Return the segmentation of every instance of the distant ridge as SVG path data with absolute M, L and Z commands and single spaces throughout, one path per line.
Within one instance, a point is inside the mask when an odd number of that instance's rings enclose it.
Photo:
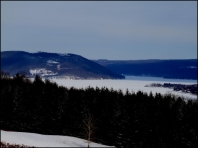
M 2 52 L 1 53 L 1 70 L 7 72 L 8 72 L 12 75 L 13 75 L 19 72 L 25 72 L 29 77 L 33 77 L 37 74 L 41 76 L 42 77 L 53 77 L 51 76 L 57 77 L 77 79 L 124 79 L 124 76 L 117 74 L 106 68 L 79 55 L 68 53 L 69 54 L 50 53 L 44 52 L 30 53 L 22 51 L 4 51 Z
M 95 62 L 103 66 L 116 73 L 127 75 L 146 76 L 161 77 L 165 78 L 180 79 L 190 79 L 197 80 L 197 59 L 180 59 L 162 60 L 158 59 L 144 60 L 105 60 L 107 59 L 101 60 L 92 60 Z

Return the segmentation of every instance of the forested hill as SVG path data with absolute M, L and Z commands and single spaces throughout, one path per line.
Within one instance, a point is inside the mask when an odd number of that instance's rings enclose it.
M 124 77 L 123 75 L 117 74 L 106 68 L 79 55 L 73 54 L 66 54 L 50 53 L 44 52 L 30 53 L 22 51 L 3 51 L 5 52 L 1 52 L 1 70 L 7 72 L 11 74 L 15 74 L 19 72 L 22 73 L 26 73 L 27 76 L 33 76 L 33 77 L 37 74 L 38 74 L 43 77 L 56 76 L 75 78 L 86 79 L 123 79 Z
M 124 92 L 106 88 L 95 88 L 89 87 L 84 89 L 68 88 L 61 86 L 47 80 L 43 81 L 38 75 L 32 82 L 23 75 L 16 74 L 12 79 L 9 75 L 2 73 L 1 76 L 0 107 L 1 111 L 0 114 L 1 118 L 0 125 L 1 129 L 16 131 L 30 132 L 44 134 L 51 134 L 72 136 L 86 139 L 88 134 L 86 134 L 87 128 L 83 127 L 89 123 L 93 134 L 90 137 L 92 141 L 108 145 L 112 145 L 118 148 L 184 148 L 198 148 L 198 100 L 193 101 L 189 99 L 186 103 L 181 97 L 176 97 L 170 94 L 162 95 L 158 93 L 154 94 L 148 94 L 140 91 L 136 93 L 132 92 Z
M 160 77 L 178 79 L 192 79 L 197 80 L 197 59 L 184 59 L 176 60 L 172 59 L 174 60 L 115 60 L 93 60 L 93 61 L 98 63 L 112 71 L 116 73 L 127 75 L 133 75 L 140 76 L 144 75 L 149 76 Z

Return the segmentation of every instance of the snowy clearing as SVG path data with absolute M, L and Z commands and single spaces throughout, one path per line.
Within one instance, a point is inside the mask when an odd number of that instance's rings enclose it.
M 36 69 L 30 69 L 29 72 L 33 75 L 31 76 L 38 74 L 40 74 L 42 76 L 50 76 L 57 75 L 57 73 L 55 73 L 50 70 L 48 70 L 44 68 L 39 68 L 41 69 L 38 68 Z
M 4 142 L 12 144 L 17 144 L 29 146 L 42 147 L 87 147 L 87 145 L 88 145 L 86 140 L 69 136 L 50 135 L 44 135 L 33 133 L 19 132 L 15 132 L 5 131 L 1 130 L 1 141 Z M 109 146 L 108 146 L 91 142 L 90 145 L 90 147 L 111 147 Z

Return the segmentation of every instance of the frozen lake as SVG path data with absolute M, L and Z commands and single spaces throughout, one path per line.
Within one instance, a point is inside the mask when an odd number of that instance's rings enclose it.
M 158 93 L 164 94 L 169 93 L 180 96 L 182 96 L 186 99 L 193 99 L 193 100 L 197 98 L 197 96 L 189 93 L 177 92 L 173 91 L 173 90 L 168 88 L 154 87 L 145 87 L 145 85 L 153 83 L 158 83 L 162 84 L 164 83 L 183 84 L 197 84 L 197 81 L 195 80 L 189 80 L 171 79 L 167 79 L 155 77 L 150 77 L 132 76 L 126 76 L 126 79 L 122 80 L 112 80 L 108 79 L 102 80 L 81 80 L 61 79 L 49 79 L 54 82 L 55 82 L 59 85 L 66 86 L 66 87 L 85 88 L 89 86 L 94 87 L 94 88 L 97 87 L 101 88 L 102 87 L 106 87 L 110 89 L 112 88 L 116 90 L 121 90 L 125 93 L 128 88 L 129 92 L 136 92 L 140 90 L 141 91 L 149 93 L 152 92 L 153 94 Z

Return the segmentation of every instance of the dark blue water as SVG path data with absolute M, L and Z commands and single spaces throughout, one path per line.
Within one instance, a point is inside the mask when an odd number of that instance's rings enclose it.
M 125 76 L 125 79 L 128 80 L 134 80 L 149 81 L 156 81 L 171 82 L 185 82 L 197 84 L 197 80 L 193 80 L 179 79 L 168 79 L 160 77 L 156 77 L 142 76 Z

